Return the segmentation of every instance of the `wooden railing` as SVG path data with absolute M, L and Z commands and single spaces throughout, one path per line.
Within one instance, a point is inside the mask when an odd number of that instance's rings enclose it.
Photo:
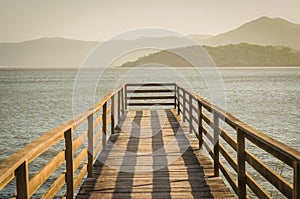
M 66 184 L 66 198 L 74 198 L 74 192 L 79 185 L 86 174 L 91 177 L 93 173 L 93 165 L 95 158 L 102 149 L 106 147 L 106 143 L 109 123 L 111 127 L 110 133 L 114 133 L 115 119 L 119 122 L 122 114 L 124 114 L 124 92 L 125 84 L 106 96 L 93 107 L 79 115 L 75 118 L 71 120 L 51 131 L 41 136 L 41 137 L 19 150 L 6 160 L 0 163 L 0 190 L 2 189 L 14 179 L 16 179 L 16 198 L 30 198 L 46 181 L 59 167 L 64 166 L 65 171 L 56 177 L 48 190 L 43 190 L 44 195 L 40 198 L 53 198 L 61 189 Z M 39 170 L 33 177 L 29 178 L 29 167 L 31 162 L 47 151 L 56 144 L 64 139 L 64 146 L 62 146 L 61 151 L 54 155 L 52 159 L 48 161 L 46 165 Z M 87 124 L 87 129 L 81 133 L 74 140 L 74 131 L 83 124 Z M 87 146 L 83 145 L 87 139 Z
M 152 83 L 140 84 L 137 83 L 133 84 L 126 84 L 125 87 L 125 109 L 130 106 L 131 107 L 156 107 L 157 109 L 157 106 L 164 107 L 171 107 L 169 106 L 176 108 L 175 103 L 176 105 L 175 99 L 176 101 L 175 94 L 175 84 L 173 83 Z
M 300 152 L 293 149 L 252 128 L 221 109 L 213 105 L 191 91 L 178 84 L 155 83 L 147 84 L 125 84 L 106 96 L 92 108 L 86 111 L 70 121 L 47 133 L 18 151 L 0 164 L 0 190 L 16 178 L 16 198 L 28 198 L 34 194 L 59 167 L 64 166 L 65 171 L 56 178 L 48 190 L 44 192 L 43 198 L 50 198 L 54 196 L 66 185 L 66 198 L 73 198 L 75 189 L 79 186 L 85 175 L 91 178 L 93 171 L 93 164 L 100 151 L 105 148 L 110 125 L 110 132 L 114 134 L 115 121 L 119 122 L 127 107 L 147 107 L 151 106 L 176 108 L 179 115 L 183 116 L 183 121 L 189 124 L 190 133 L 195 133 L 199 141 L 199 147 L 207 149 L 214 162 L 214 176 L 220 176 L 220 170 L 240 199 L 248 197 L 247 186 L 260 198 L 271 198 L 271 196 L 247 170 L 246 164 L 250 165 L 263 177 L 288 198 L 300 198 Z M 267 165 L 247 149 L 245 142 L 250 142 L 293 169 L 292 184 Z M 31 162 L 62 140 L 64 140 L 64 147 L 42 168 L 34 176 L 29 179 L 29 166 Z M 74 131 L 83 124 L 87 124 L 87 129 L 74 139 Z M 223 122 L 234 131 L 236 138 L 224 129 L 221 124 Z M 232 149 L 235 154 L 229 152 L 228 148 Z M 87 146 L 83 145 L 87 139 Z
M 287 198 L 300 199 L 300 152 L 273 139 L 237 119 L 223 110 L 213 105 L 191 91 L 178 84 L 175 87 L 176 93 L 176 106 L 179 114 L 182 114 L 183 120 L 189 123 L 189 128 L 191 133 L 195 133 L 199 141 L 199 147 L 205 147 L 214 161 L 214 175 L 219 176 L 220 169 L 228 182 L 239 198 L 244 198 L 248 197 L 246 185 L 260 198 L 273 198 L 258 181 L 251 173 L 247 171 L 246 163 L 250 165 L 261 176 L 279 190 Z M 246 148 L 245 143 L 247 142 L 251 143 L 281 161 L 288 166 L 292 168 L 293 172 L 292 184 L 271 168 Z M 221 127 L 220 122 L 224 123 L 235 132 L 236 139 L 227 131 Z M 232 148 L 235 154 L 229 152 L 228 148 Z M 226 145 L 221 144 L 220 138 Z M 222 156 L 226 163 L 219 158 Z M 237 175 L 237 180 L 233 177 Z M 210 118 L 207 114 L 210 113 Z

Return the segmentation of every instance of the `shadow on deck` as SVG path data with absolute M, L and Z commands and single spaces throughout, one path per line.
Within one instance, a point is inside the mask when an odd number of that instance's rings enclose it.
M 76 198 L 216 198 L 233 198 L 233 196 L 220 177 L 214 177 L 214 169 L 211 161 L 205 153 L 199 150 L 198 140 L 193 134 L 189 134 L 188 126 L 181 121 L 181 119 L 174 110 L 168 109 L 164 110 L 144 110 L 128 111 L 119 125 L 121 130 L 117 130 L 109 139 L 106 150 L 102 151 L 100 155 L 97 159 L 93 169 L 93 178 L 87 178 L 82 185 Z

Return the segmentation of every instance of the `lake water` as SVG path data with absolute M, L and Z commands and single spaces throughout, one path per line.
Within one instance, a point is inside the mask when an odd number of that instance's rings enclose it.
M 72 102 L 74 82 L 77 74 L 77 70 L 71 69 L 18 69 L 12 70 L 0 68 L 0 161 L 5 159 L 17 150 L 46 132 L 67 121 L 73 117 Z M 300 67 L 292 68 L 226 68 L 220 69 L 220 73 L 224 82 L 226 105 L 225 103 L 226 110 L 241 120 L 270 136 L 300 151 L 300 110 Z M 114 87 L 118 80 L 128 69 L 114 69 L 107 72 L 103 79 L 102 84 L 96 92 L 96 100 L 100 99 L 104 94 Z M 201 84 L 194 73 L 182 68 L 182 72 L 190 80 L 195 91 L 200 95 L 209 98 L 206 86 Z M 143 79 L 149 74 L 145 73 L 134 77 L 136 82 Z M 84 77 L 88 80 L 92 78 L 95 73 L 91 72 Z M 90 102 L 82 105 L 82 110 L 91 104 Z M 154 82 L 158 80 L 159 76 L 153 77 Z M 168 77 L 165 73 L 166 78 L 162 81 L 166 82 Z M 171 77 L 169 81 L 174 82 Z

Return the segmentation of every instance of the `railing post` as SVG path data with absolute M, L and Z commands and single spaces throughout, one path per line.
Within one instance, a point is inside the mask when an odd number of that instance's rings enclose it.
M 127 110 L 128 102 L 128 96 L 127 89 L 127 85 L 125 85 L 125 110 Z M 123 100 L 122 99 L 122 101 L 123 101 Z M 123 114 L 124 114 L 124 113 L 123 112 Z
M 177 111 L 178 115 L 180 115 L 180 98 L 179 91 L 180 89 L 178 85 L 177 86 L 177 104 L 178 102 Z
M 105 102 L 102 109 L 103 110 L 102 115 L 102 123 L 103 121 L 102 130 L 102 142 L 103 150 L 106 149 L 107 131 L 107 113 L 106 115 L 107 109 L 107 102 Z
M 29 185 L 28 168 L 28 163 L 26 159 L 15 171 L 16 179 L 17 198 L 18 199 L 25 199 L 29 198 Z
M 198 105 L 198 136 L 199 144 L 199 148 L 200 150 L 203 144 L 203 136 L 202 131 L 203 133 L 202 120 L 202 106 L 200 101 L 198 100 L 197 99 Z
M 115 125 L 114 116 L 114 110 L 115 112 L 114 103 L 114 95 L 112 95 L 111 100 L 111 134 L 114 134 Z
M 300 197 L 300 163 L 296 161 L 294 161 L 293 164 L 293 170 L 294 172 L 293 177 L 294 175 L 293 184 L 293 199 L 299 199 Z
M 213 114 L 214 130 L 214 150 L 213 148 L 214 152 L 214 174 L 215 176 L 219 176 L 219 133 L 220 135 L 219 130 L 219 117 L 218 115 L 214 110 Z
M 93 167 L 94 155 L 93 157 L 94 151 L 94 145 L 93 141 L 94 137 L 93 120 L 93 114 L 90 114 L 88 117 L 88 163 L 87 167 L 88 177 L 89 178 L 93 177 Z
M 238 166 L 237 170 L 238 178 L 238 197 L 241 198 L 246 198 L 246 177 L 245 172 L 246 174 L 245 165 L 245 138 L 243 132 L 243 131 L 238 128 L 237 129 L 237 158 Z
M 189 92 L 189 120 L 190 118 L 189 123 L 189 133 L 191 134 L 193 129 L 192 128 L 193 122 L 192 117 L 192 113 L 193 109 L 192 108 L 192 96 Z
M 124 103 L 124 86 L 121 91 L 121 98 L 122 104 L 121 102 L 122 106 L 122 115 L 124 115 L 125 111 L 124 113 L 125 109 L 127 110 L 127 85 L 125 85 L 125 93 L 126 99 Z M 124 110 L 124 105 L 125 103 L 125 108 Z
M 183 89 L 182 88 L 183 94 L 183 122 L 187 121 L 186 120 L 186 91 Z
M 120 101 L 121 95 L 121 91 L 119 91 L 118 94 L 118 112 L 117 110 L 118 114 L 118 124 L 120 124 L 120 120 L 121 108 L 121 99 Z
M 177 100 L 176 97 L 176 91 L 177 87 L 175 83 L 174 85 L 174 108 L 175 110 L 177 106 L 176 105 Z
M 71 199 L 75 198 L 74 197 L 74 191 L 73 172 L 73 161 L 72 142 L 72 131 L 73 130 L 69 129 L 68 130 L 64 132 L 65 142 L 65 151 L 66 169 L 66 174 L 65 178 L 67 191 L 66 196 L 66 198 Z

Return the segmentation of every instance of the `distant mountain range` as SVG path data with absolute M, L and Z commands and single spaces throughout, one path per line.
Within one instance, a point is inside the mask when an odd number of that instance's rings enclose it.
M 0 43 L 0 65 L 3 66 L 30 67 L 39 67 L 43 66 L 50 67 L 78 67 L 92 49 L 100 43 L 97 41 L 84 41 L 61 38 L 42 38 L 35 40 L 27 41 L 16 43 Z
M 218 57 L 216 62 L 222 65 L 235 65 L 237 60 L 233 60 L 229 61 L 227 55 L 232 54 L 236 56 L 239 54 L 235 48 L 242 50 L 254 59 L 253 55 L 255 54 L 254 50 L 259 50 L 260 53 L 267 53 L 258 49 L 268 49 L 268 56 L 276 58 L 276 56 L 299 56 L 293 49 L 300 50 L 300 24 L 294 24 L 279 18 L 273 18 L 263 17 L 245 24 L 229 32 L 214 36 L 208 35 L 189 35 L 201 45 L 206 45 L 207 50 L 214 58 Z M 61 38 L 43 38 L 35 40 L 13 43 L 0 43 L 0 66 L 9 67 L 79 67 L 91 50 L 97 46 L 100 42 L 96 41 L 84 41 Z M 140 42 L 144 42 L 149 43 L 162 41 L 171 43 L 177 39 L 176 37 L 169 37 L 165 38 L 141 38 L 133 41 L 121 40 L 129 45 Z M 296 58 L 292 58 L 285 62 L 280 61 L 284 65 L 288 65 L 291 63 L 299 65 Z M 264 65 L 269 62 L 272 65 L 278 65 L 279 61 L 275 64 L 275 59 L 272 59 L 267 62 L 264 62 L 259 65 Z M 243 44 L 239 45 L 228 45 L 231 44 L 238 44 L 240 43 L 246 43 L 262 45 L 261 48 L 250 45 Z M 139 54 L 138 56 L 127 58 L 124 62 L 135 59 L 143 55 Z M 243 63 L 247 65 L 251 62 L 245 60 L 238 63 Z M 292 49 L 283 48 L 277 46 L 284 46 Z M 284 54 L 279 54 L 270 55 L 270 53 L 280 53 Z M 223 47 L 213 48 L 213 46 L 221 46 Z M 212 48 L 207 47 L 212 45 Z M 287 55 L 287 52 L 292 53 Z M 246 54 L 242 56 L 247 57 Z M 266 48 L 262 46 L 268 46 Z
M 232 44 L 223 46 L 213 47 L 207 46 L 203 46 L 217 66 L 300 66 L 300 52 L 287 47 L 262 46 L 254 44 L 241 43 L 239 44 Z M 162 51 L 138 58 L 135 62 L 128 62 L 122 65 L 122 67 L 129 67 L 147 65 L 152 63 L 164 65 L 174 67 L 186 67 L 193 66 L 184 59 L 177 55 L 178 54 L 182 55 L 186 54 L 191 55 L 194 53 L 200 52 L 196 48 L 196 46 L 188 46 L 190 47 L 179 48 L 168 51 Z M 191 57 L 197 57 L 197 55 L 195 54 Z M 201 66 L 205 66 L 202 62 Z
M 291 23 L 283 19 L 279 18 L 274 18 L 262 17 L 258 19 L 245 24 L 235 29 L 225 33 L 214 36 L 208 37 L 206 38 L 200 35 L 200 37 L 196 35 L 189 35 L 193 38 L 199 43 L 203 45 L 216 46 L 222 45 L 244 43 L 248 43 L 262 45 L 271 45 L 275 46 L 279 45 L 288 47 L 300 50 L 300 24 Z

